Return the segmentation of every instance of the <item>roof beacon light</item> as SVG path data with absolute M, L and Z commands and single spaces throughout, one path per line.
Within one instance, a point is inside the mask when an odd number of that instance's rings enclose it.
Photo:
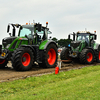
M 96 31 L 93 32 L 96 33 Z
M 46 24 L 46 28 L 48 24 L 48 23 L 47 21 Z
M 45 23 L 48 24 L 48 22 Z

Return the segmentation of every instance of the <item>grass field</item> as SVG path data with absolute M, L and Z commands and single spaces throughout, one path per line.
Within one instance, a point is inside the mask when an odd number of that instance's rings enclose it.
M 55 75 L 54 73 L 49 75 L 45 75 L 38 77 L 32 77 L 24 79 L 12 81 L 13 82 L 8 82 L 0 83 L 0 100 L 99 100 L 100 98 L 100 66 L 90 66 L 92 67 L 87 67 L 80 69 L 63 72 L 58 73 L 60 74 Z

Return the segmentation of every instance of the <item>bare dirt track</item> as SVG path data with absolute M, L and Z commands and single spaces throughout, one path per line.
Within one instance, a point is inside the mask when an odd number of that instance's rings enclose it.
M 37 66 L 35 66 L 37 65 L 33 66 L 32 70 L 28 71 L 22 72 L 15 71 L 12 67 L 11 63 L 10 62 L 6 65 L 8 66 L 4 69 L 0 69 L 0 82 L 9 81 L 19 79 L 23 79 L 27 77 L 33 76 L 37 76 L 50 73 L 54 73 L 55 72 L 55 68 L 39 68 L 38 64 Z M 73 69 L 79 69 L 83 67 L 86 67 L 94 65 L 100 65 L 100 63 L 95 63 L 91 65 L 85 65 L 76 63 L 72 63 L 66 64 L 62 63 L 62 65 L 60 71 L 67 71 Z

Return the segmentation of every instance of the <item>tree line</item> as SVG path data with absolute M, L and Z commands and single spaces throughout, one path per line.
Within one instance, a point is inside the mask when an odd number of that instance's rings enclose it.
M 61 39 L 59 40 L 55 37 L 53 37 L 52 40 L 56 42 L 58 45 L 58 47 L 66 47 L 71 43 L 72 39 Z

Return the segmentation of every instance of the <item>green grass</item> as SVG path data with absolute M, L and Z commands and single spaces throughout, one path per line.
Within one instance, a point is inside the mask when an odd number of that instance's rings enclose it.
M 38 77 L 32 77 L 24 79 L 12 81 L 13 82 L 8 82 L 0 83 L 0 100 L 99 100 L 100 96 L 100 66 L 92 66 L 90 67 L 86 67 L 81 69 L 73 70 L 65 72 L 60 72 L 59 74 L 55 75 L 54 73 L 49 75 L 45 75 Z

